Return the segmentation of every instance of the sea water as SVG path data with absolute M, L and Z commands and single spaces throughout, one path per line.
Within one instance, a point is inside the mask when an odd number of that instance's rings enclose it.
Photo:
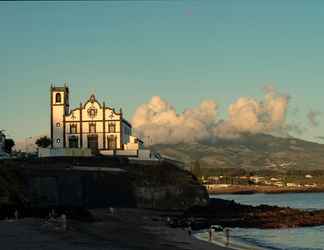
M 263 230 L 259 229 L 247 229 L 233 228 L 231 232 L 231 239 L 237 242 L 242 242 L 251 246 L 254 246 L 259 249 L 266 249 L 303 250 L 324 250 L 324 226 L 319 226 L 317 227 L 309 227 L 289 229 L 267 229 Z M 324 193 L 286 193 L 284 194 L 262 194 L 240 195 L 233 195 L 229 194 L 223 195 L 212 195 L 211 198 L 218 198 L 235 201 L 242 204 L 255 205 L 265 204 L 270 205 L 275 205 L 285 207 L 297 208 L 310 210 L 317 209 L 324 209 Z

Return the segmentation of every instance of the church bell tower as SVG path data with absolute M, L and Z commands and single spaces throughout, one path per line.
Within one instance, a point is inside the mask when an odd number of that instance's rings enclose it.
M 50 92 L 50 96 L 51 122 L 51 148 L 64 148 L 66 143 L 65 140 L 65 117 L 69 112 L 69 89 L 65 84 L 64 87 L 59 87 L 51 86 Z

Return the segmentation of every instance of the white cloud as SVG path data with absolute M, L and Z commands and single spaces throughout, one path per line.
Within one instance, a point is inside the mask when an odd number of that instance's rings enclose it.
M 271 86 L 264 87 L 265 96 L 261 101 L 254 98 L 246 97 L 241 97 L 228 107 L 228 119 L 224 120 L 219 120 L 217 116 L 218 105 L 213 100 L 206 100 L 202 102 L 196 107 L 187 109 L 181 113 L 177 113 L 173 106 L 158 96 L 154 96 L 149 102 L 138 107 L 133 117 L 132 122 L 134 128 L 138 136 L 145 140 L 149 137 L 152 144 L 165 143 L 170 143 L 172 144 L 184 142 L 191 142 L 208 139 L 211 140 L 220 137 L 225 137 L 230 138 L 239 136 L 242 132 L 257 133 L 266 133 L 282 135 L 287 135 L 288 130 L 293 126 L 286 124 L 286 117 L 289 101 L 289 96 L 279 93 Z
M 215 124 L 217 109 L 217 105 L 214 101 L 208 100 L 201 102 L 198 107 L 186 109 L 183 113 L 178 114 L 173 106 L 158 96 L 154 96 L 149 102 L 138 107 L 132 119 L 132 123 L 138 135 L 145 140 L 149 137 L 151 138 L 153 143 L 170 143 L 191 142 L 208 138 L 211 133 L 211 129 Z
M 286 115 L 289 101 L 289 97 L 286 95 L 278 93 L 273 87 L 269 86 L 265 88 L 265 95 L 264 100 L 260 101 L 253 98 L 245 97 L 241 97 L 235 102 L 229 106 L 228 111 L 229 116 L 228 120 L 219 123 L 219 124 L 215 129 L 215 134 L 221 137 L 232 137 L 234 133 L 235 135 L 243 132 L 256 133 L 281 133 L 287 128 L 286 121 Z

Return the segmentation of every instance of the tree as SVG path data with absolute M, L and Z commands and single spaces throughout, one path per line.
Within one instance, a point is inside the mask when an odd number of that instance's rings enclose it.
M 38 138 L 35 143 L 38 147 L 45 148 L 47 148 L 51 143 L 51 139 L 46 136 L 44 136 L 39 138 Z
M 199 179 L 201 178 L 202 174 L 200 164 L 198 160 L 197 159 L 194 163 L 192 171 L 193 175 L 194 175 Z
M 10 139 L 5 139 L 5 145 L 4 149 L 6 153 L 10 154 L 12 153 L 12 149 L 15 144 L 14 140 Z

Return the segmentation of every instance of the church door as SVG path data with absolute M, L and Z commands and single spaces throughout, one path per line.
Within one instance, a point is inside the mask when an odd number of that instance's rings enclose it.
M 117 149 L 117 138 L 115 136 L 111 135 L 112 136 L 108 136 L 108 150 L 113 150 Z
M 97 154 L 98 152 L 98 136 L 96 135 L 89 135 L 88 138 L 88 148 L 90 148 L 93 154 Z
M 78 148 L 78 137 L 76 136 L 70 136 L 69 139 L 69 147 L 72 148 Z

